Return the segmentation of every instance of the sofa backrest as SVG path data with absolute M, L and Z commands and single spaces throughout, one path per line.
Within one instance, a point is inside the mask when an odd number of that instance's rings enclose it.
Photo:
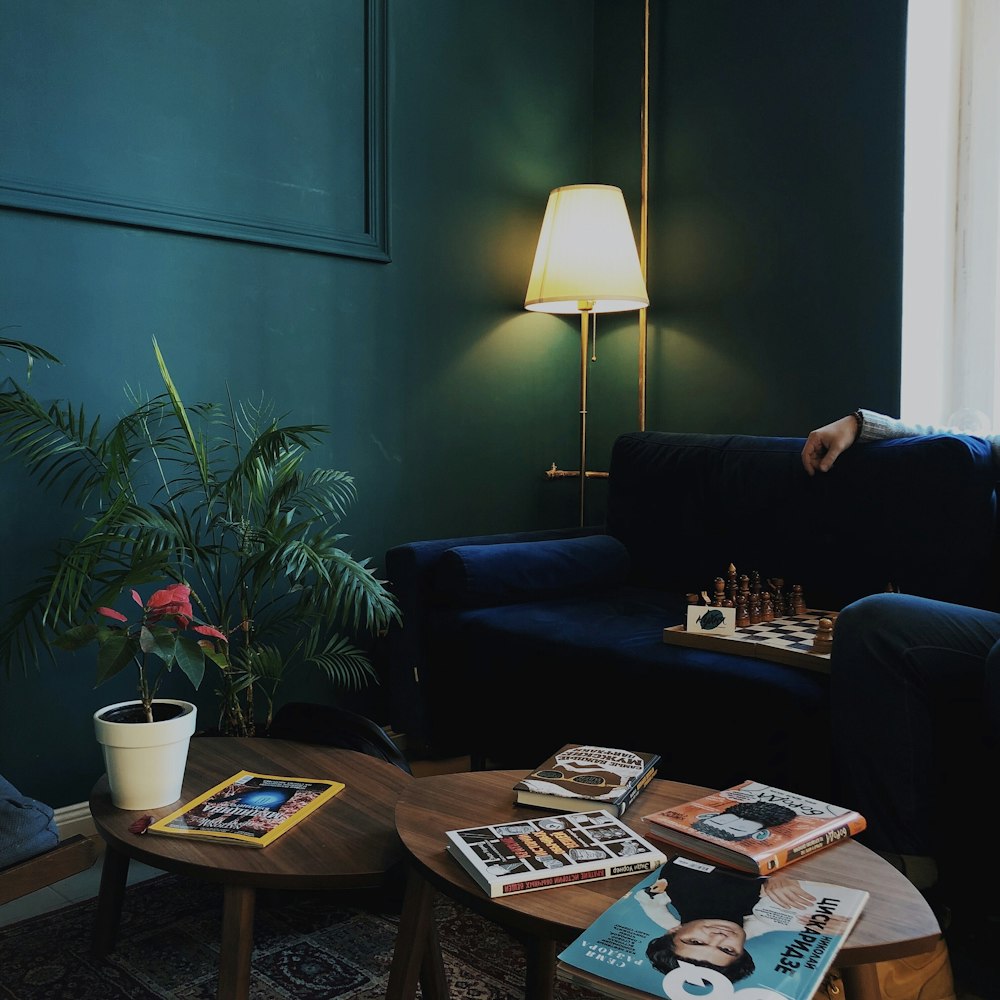
M 995 606 L 996 474 L 988 445 L 983 440 L 953 434 L 859 444 L 844 453 L 829 473 L 808 476 L 799 460 L 804 438 L 645 432 L 623 433 L 613 445 L 610 467 L 607 530 L 628 547 L 635 583 L 681 593 L 711 591 L 713 580 L 734 563 L 739 574 L 757 569 L 763 578 L 783 577 L 787 586 L 801 582 L 808 607 L 836 610 L 862 596 L 886 590 L 889 583 L 902 592 L 981 607 Z

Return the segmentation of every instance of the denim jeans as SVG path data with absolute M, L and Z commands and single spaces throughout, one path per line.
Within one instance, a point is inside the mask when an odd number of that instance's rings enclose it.
M 859 839 L 873 850 L 939 857 L 948 853 L 941 837 L 956 833 L 970 809 L 979 813 L 994 798 L 995 742 L 1000 719 L 1000 614 L 901 594 L 877 594 L 845 607 L 837 620 L 831 660 L 831 715 L 837 803 L 861 811 L 869 825 Z M 965 786 L 980 793 L 977 801 L 962 800 L 957 793 Z

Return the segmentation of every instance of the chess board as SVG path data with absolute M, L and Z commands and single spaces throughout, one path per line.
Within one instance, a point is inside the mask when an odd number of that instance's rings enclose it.
M 829 672 L 830 654 L 813 651 L 812 643 L 820 617 L 829 617 L 836 622 L 837 612 L 809 610 L 799 615 L 789 616 L 753 625 L 738 627 L 734 634 L 725 636 L 688 632 L 683 624 L 666 628 L 663 632 L 663 642 L 733 653 L 823 672 Z

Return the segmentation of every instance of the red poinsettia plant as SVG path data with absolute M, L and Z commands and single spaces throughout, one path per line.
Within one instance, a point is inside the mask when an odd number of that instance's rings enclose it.
M 198 622 L 193 613 L 190 587 L 180 583 L 174 583 L 153 593 L 145 603 L 136 590 L 131 589 L 131 598 L 143 612 L 137 621 L 130 621 L 127 615 L 108 607 L 97 607 L 97 613 L 114 624 L 102 622 L 85 624 L 69 629 L 53 641 L 61 649 L 75 651 L 95 641 L 98 645 L 96 686 L 102 684 L 133 663 L 138 668 L 138 692 L 147 723 L 154 721 L 153 702 L 164 677 L 176 665 L 197 690 L 204 676 L 206 657 L 224 668 L 228 667 L 228 643 L 226 634 L 214 626 Z M 186 633 L 194 632 L 197 638 Z

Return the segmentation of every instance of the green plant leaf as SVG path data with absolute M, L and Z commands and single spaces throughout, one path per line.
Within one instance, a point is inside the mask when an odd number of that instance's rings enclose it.
M 97 672 L 95 684 L 98 686 L 118 674 L 129 665 L 137 662 L 136 658 L 139 652 L 139 643 L 137 638 L 123 632 L 111 635 L 105 641 L 100 644 L 97 659 Z
M 75 651 L 94 641 L 98 637 L 99 629 L 98 624 L 88 623 L 70 629 L 54 638 L 51 643 L 59 648 L 68 651 Z
M 178 666 L 187 677 L 195 689 L 199 688 L 204 676 L 205 668 L 205 654 L 198 642 L 186 636 L 179 636 L 176 642 L 175 653 L 175 660 Z

